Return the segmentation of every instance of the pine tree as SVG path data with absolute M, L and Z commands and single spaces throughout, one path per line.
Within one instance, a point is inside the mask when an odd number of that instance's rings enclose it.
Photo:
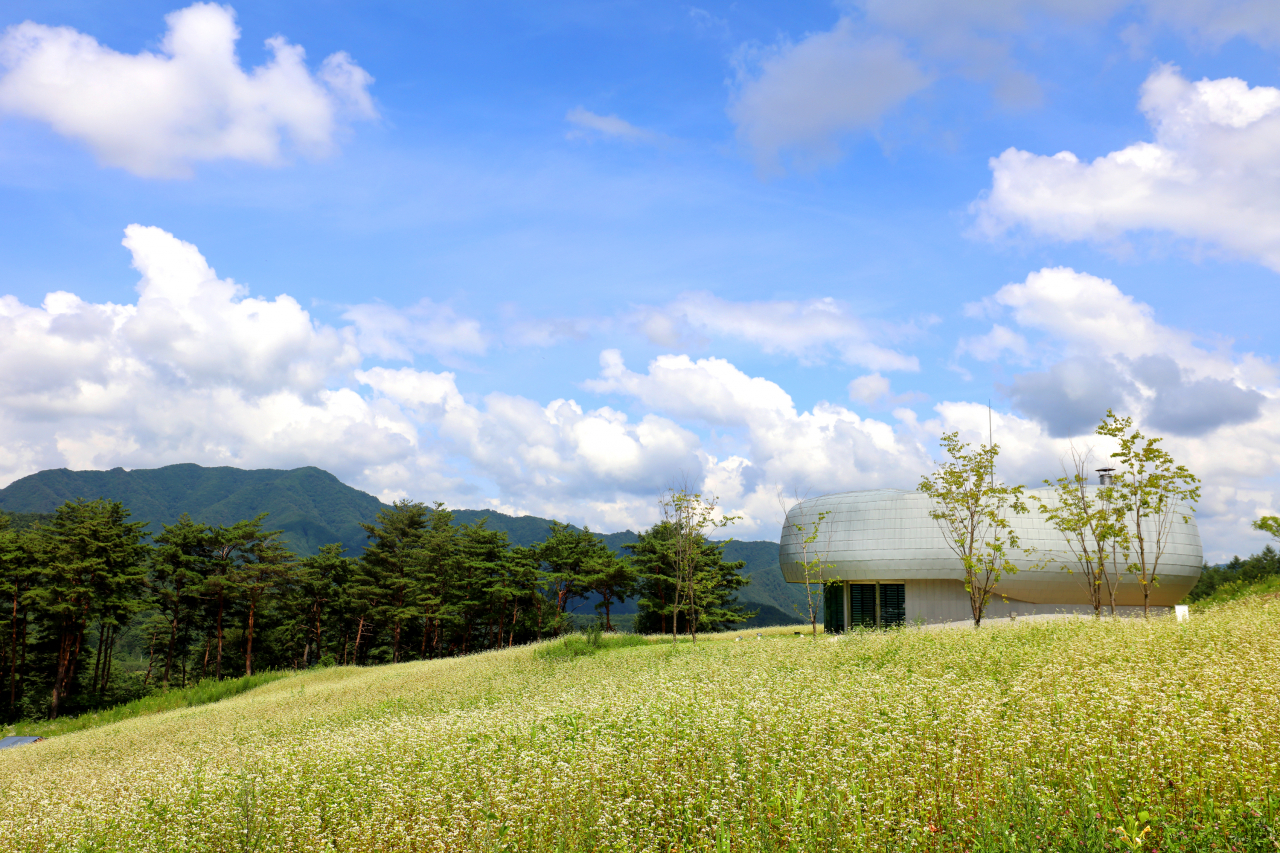
M 144 523 L 128 522 L 129 512 L 120 503 L 101 499 L 90 502 L 69 502 L 59 507 L 48 528 L 42 530 L 44 545 L 38 586 L 32 590 L 31 598 L 41 618 L 55 658 L 50 707 L 51 718 L 56 718 L 74 687 L 78 666 L 81 661 L 87 628 L 102 607 L 117 605 L 121 597 L 142 585 L 145 548 L 142 542 Z

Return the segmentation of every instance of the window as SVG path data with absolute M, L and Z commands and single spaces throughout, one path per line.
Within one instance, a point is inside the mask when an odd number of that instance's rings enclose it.
M 852 584 L 850 588 L 850 627 L 876 627 L 876 584 Z
M 905 604 L 905 584 L 880 584 L 880 609 L 881 625 L 885 627 L 904 624 L 906 611 Z
M 842 583 L 831 583 L 824 586 L 824 614 L 823 623 L 825 633 L 837 633 L 844 630 L 844 599 Z

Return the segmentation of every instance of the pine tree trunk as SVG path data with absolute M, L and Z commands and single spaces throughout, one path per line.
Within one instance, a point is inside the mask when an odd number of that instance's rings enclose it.
M 101 667 L 103 651 L 105 628 L 105 624 L 100 621 L 99 626 L 99 640 L 94 662 L 95 666 L 93 675 L 92 684 L 98 684 Z
M 224 595 L 221 589 L 219 589 L 218 598 L 217 633 L 217 652 L 215 664 L 215 680 L 221 680 L 221 667 L 223 652 L 223 640 L 224 636 L 223 631 Z
M 117 638 L 117 633 L 116 629 L 113 625 L 109 631 L 109 639 L 106 650 L 106 657 L 104 669 L 101 682 L 100 695 L 104 697 L 109 684 L 109 679 L 114 657 L 114 648 Z
M 253 634 L 255 618 L 256 602 L 251 596 L 250 601 L 246 637 L 245 668 L 245 676 L 252 676 L 252 652 Z
M 154 630 L 151 638 L 150 645 L 148 665 L 146 673 L 144 677 L 143 685 L 144 689 L 149 681 L 152 670 L 152 667 L 154 659 L 154 649 L 157 632 Z
M 18 592 L 15 584 L 12 611 L 12 628 L 10 674 L 10 687 L 9 708 L 12 715 L 16 707 L 16 673 L 18 657 Z
M 355 645 L 352 652 L 352 665 L 358 665 L 358 651 L 360 646 L 365 618 L 362 614 L 358 623 L 355 641 Z
M 177 616 L 175 616 L 171 623 L 171 636 L 169 641 L 163 678 L 163 682 L 167 691 L 171 677 L 173 657 L 175 652 L 176 642 L 176 636 Z

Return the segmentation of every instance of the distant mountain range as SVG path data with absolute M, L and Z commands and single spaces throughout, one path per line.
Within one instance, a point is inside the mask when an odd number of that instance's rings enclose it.
M 13 516 L 17 526 L 27 526 L 68 500 L 106 498 L 124 503 L 135 520 L 148 522 L 150 532 L 159 533 L 159 525 L 174 523 L 185 511 L 196 521 L 225 526 L 267 511 L 268 528 L 282 530 L 292 549 L 302 555 L 316 554 L 322 544 L 340 542 L 358 556 L 367 538 L 359 523 L 371 523 L 384 505 L 375 497 L 346 485 L 326 471 L 313 467 L 285 470 L 220 467 L 208 468 L 193 464 L 179 464 L 153 469 L 95 471 L 45 470 L 20 479 L 0 491 L 0 510 Z M 738 597 L 759 613 L 752 625 L 787 624 L 798 621 L 804 609 L 803 587 L 785 583 L 778 564 L 778 543 L 765 541 L 732 541 L 725 547 L 726 560 L 747 562 L 742 572 L 753 580 Z M 545 539 L 551 521 L 533 516 L 510 516 L 493 510 L 453 510 L 457 523 L 472 523 L 484 517 L 489 528 L 506 532 L 513 544 L 529 546 Z M 615 552 L 639 538 L 631 530 L 601 535 Z M 615 615 L 635 613 L 634 601 L 614 608 Z M 578 606 L 578 612 L 591 613 L 595 602 L 589 600 Z

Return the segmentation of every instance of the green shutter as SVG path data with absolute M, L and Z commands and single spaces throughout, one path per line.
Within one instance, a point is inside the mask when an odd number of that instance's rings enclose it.
M 905 584 L 880 584 L 881 610 L 881 623 L 884 627 L 904 624 L 906 612 L 905 605 Z
M 872 628 L 876 625 L 875 593 L 876 589 L 875 584 L 852 584 L 850 588 L 850 625 Z

